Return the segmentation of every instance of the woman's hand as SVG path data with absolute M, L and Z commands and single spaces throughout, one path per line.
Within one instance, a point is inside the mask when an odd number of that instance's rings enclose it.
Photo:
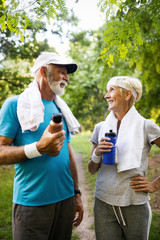
M 95 150 L 95 155 L 97 156 L 101 156 L 102 154 L 102 153 L 106 152 L 110 152 L 113 145 L 114 144 L 110 142 L 110 138 L 106 137 L 105 137 L 101 139 L 97 146 Z
M 152 193 L 158 190 L 160 186 L 160 177 L 156 178 L 153 182 L 149 182 L 147 178 L 139 176 L 131 178 L 131 182 L 130 185 L 132 189 L 136 192 L 147 192 Z

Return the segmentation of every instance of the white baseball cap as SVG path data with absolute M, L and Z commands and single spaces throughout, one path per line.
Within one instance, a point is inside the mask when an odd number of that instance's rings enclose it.
M 61 65 L 65 65 L 67 69 L 67 72 L 68 74 L 73 73 L 77 70 L 77 64 L 73 63 L 70 63 L 68 62 L 56 53 L 54 52 L 41 52 L 37 59 L 36 60 L 32 69 L 32 73 L 35 74 L 37 71 L 38 70 L 43 66 L 45 66 L 49 64 Z

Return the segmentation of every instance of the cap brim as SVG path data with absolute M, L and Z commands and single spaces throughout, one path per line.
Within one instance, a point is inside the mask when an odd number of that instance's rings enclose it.
M 50 64 L 58 65 L 62 65 L 66 66 L 67 72 L 67 74 L 74 73 L 77 69 L 78 68 L 77 64 L 73 63 L 67 63 L 69 64 L 63 63 L 52 63 Z
M 75 64 L 67 64 L 65 65 L 67 69 L 67 72 L 68 74 L 73 73 L 77 70 L 77 65 Z

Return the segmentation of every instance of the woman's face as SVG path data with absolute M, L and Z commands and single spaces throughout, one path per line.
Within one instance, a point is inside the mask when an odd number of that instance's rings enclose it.
M 113 111 L 114 112 L 118 111 L 124 108 L 124 106 L 125 108 L 127 103 L 126 98 L 126 92 L 128 91 L 121 91 L 123 90 L 119 87 L 115 86 L 109 86 L 107 89 L 107 94 L 106 92 L 105 98 L 107 101 L 109 107 L 108 108 L 109 111 Z

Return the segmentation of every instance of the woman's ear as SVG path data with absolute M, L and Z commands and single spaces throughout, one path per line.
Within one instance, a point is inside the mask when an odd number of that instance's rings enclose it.
M 126 99 L 126 101 L 129 101 L 132 96 L 132 94 L 131 90 L 127 90 Z

